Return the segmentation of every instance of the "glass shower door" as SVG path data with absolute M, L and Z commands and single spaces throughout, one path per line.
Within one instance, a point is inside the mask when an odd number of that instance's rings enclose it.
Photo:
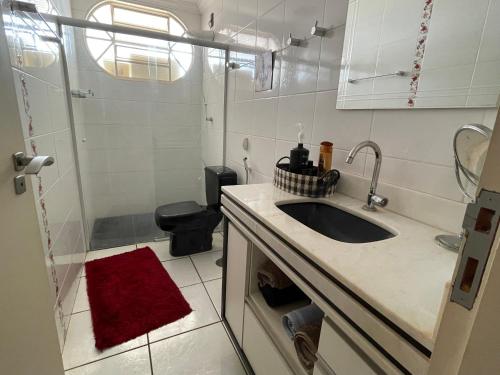
M 138 244 L 168 239 L 168 234 L 156 227 L 154 212 L 159 205 L 189 200 L 204 204 L 204 165 L 222 165 L 224 106 L 224 51 L 182 44 L 135 37 L 123 34 L 115 35 L 95 30 L 74 28 L 76 59 L 69 61 L 71 87 L 75 93 L 73 104 L 80 170 L 89 238 L 87 239 L 91 250 Z M 129 73 L 122 69 L 128 77 L 114 75 L 103 67 L 109 66 L 114 58 L 115 65 L 129 63 Z M 173 52 L 170 62 L 157 56 L 157 46 L 168 46 Z M 164 64 L 169 64 L 172 76 L 154 76 Z M 134 51 L 124 56 L 123 41 L 137 44 Z M 98 43 L 100 51 L 91 51 L 97 38 L 106 39 L 107 46 Z M 108 60 L 101 64 L 95 57 L 98 52 Z M 143 51 L 141 58 L 137 56 L 139 50 Z M 220 66 L 215 70 L 215 59 Z

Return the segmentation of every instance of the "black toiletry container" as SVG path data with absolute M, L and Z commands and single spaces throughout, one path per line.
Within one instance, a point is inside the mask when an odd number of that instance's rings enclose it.
M 292 149 L 290 152 L 290 172 L 296 173 L 300 173 L 303 169 L 307 168 L 308 164 L 309 150 L 303 147 L 303 143 L 299 143 L 297 147 Z

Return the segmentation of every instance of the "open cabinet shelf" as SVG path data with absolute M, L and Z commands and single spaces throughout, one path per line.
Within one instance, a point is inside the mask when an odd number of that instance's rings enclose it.
M 289 304 L 275 308 L 268 306 L 263 296 L 258 290 L 246 297 L 246 301 L 278 349 L 293 371 L 297 375 L 309 375 L 312 373 L 304 369 L 297 356 L 293 341 L 287 335 L 282 325 L 282 316 L 288 312 L 307 305 L 309 302 L 305 300 Z

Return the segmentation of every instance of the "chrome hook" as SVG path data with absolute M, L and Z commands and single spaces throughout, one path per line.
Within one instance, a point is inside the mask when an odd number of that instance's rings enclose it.
M 304 40 L 302 39 L 296 38 L 292 36 L 292 33 L 289 33 L 289 37 L 287 40 L 287 45 L 290 46 L 294 46 L 299 47 L 303 46 Z
M 316 21 L 314 26 L 311 29 L 311 35 L 322 37 L 326 36 L 326 34 L 333 28 L 327 28 L 318 26 L 318 21 Z

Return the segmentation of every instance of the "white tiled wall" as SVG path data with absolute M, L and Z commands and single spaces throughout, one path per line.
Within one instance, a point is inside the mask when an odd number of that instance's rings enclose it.
M 51 51 L 52 62 L 45 66 L 30 62 L 26 57 L 16 58 L 22 54 L 19 42 L 19 29 L 15 28 L 7 32 L 11 54 L 12 67 L 26 147 L 26 155 L 47 155 L 55 157 L 55 162 L 52 166 L 44 167 L 38 176 L 31 177 L 35 198 L 47 267 L 48 281 L 51 287 L 54 306 L 54 314 L 59 334 L 61 347 L 63 346 L 69 319 L 76 296 L 76 283 L 85 255 L 85 248 L 83 240 L 83 228 L 71 134 L 59 52 L 57 44 L 42 42 L 30 28 L 36 44 L 34 51 Z M 54 3 L 58 12 L 68 16 L 69 2 L 62 0 Z M 68 50 L 72 52 L 73 38 L 71 32 L 65 32 L 64 39 Z
M 424 104 L 437 100 L 447 92 L 446 103 L 453 105 L 464 105 L 469 107 L 480 106 L 494 106 L 498 101 L 498 92 L 500 85 L 500 47 L 500 31 L 498 21 L 500 14 L 500 0 L 479 0 L 472 2 L 464 0 L 443 0 L 436 2 L 433 6 L 430 31 L 425 51 L 425 57 L 419 85 L 419 96 L 423 97 L 417 100 Z
M 95 93 L 94 97 L 73 100 L 77 125 L 87 219 L 90 231 L 96 218 L 153 212 L 158 205 L 184 200 L 200 201 L 201 155 L 201 139 L 202 133 L 201 120 L 202 49 L 195 46 L 191 70 L 182 78 L 173 82 L 146 81 L 119 79 L 106 73 L 91 59 L 81 30 L 75 30 L 78 56 L 78 83 L 72 81 L 72 88 L 90 89 Z M 173 12 L 191 29 L 199 29 L 200 14 L 194 3 L 176 2 L 169 6 L 164 3 L 142 0 L 141 4 L 159 7 Z M 85 18 L 88 12 L 98 1 L 92 0 L 73 0 L 72 7 L 74 17 Z
M 457 230 L 461 223 L 464 206 L 462 197 L 454 180 L 451 143 L 453 134 L 460 125 L 470 122 L 483 123 L 493 127 L 496 110 L 459 109 L 419 110 L 336 110 L 336 99 L 348 0 L 315 0 L 306 2 L 299 0 L 209 0 L 201 2 L 202 27 L 206 28 L 209 14 L 214 11 L 217 31 L 227 39 L 247 46 L 277 50 L 284 46 L 284 42 L 291 31 L 298 38 L 306 37 L 317 19 L 320 26 L 334 27 L 327 37 L 312 39 L 306 48 L 289 48 L 276 56 L 272 91 L 254 93 L 254 68 L 251 57 L 244 58 L 234 53 L 231 57 L 247 63 L 241 69 L 230 71 L 228 86 L 227 165 L 238 171 L 240 182 L 244 174 L 242 158 L 248 156 L 251 169 L 250 183 L 272 181 L 274 162 L 296 145 L 297 122 L 302 122 L 305 128 L 305 141 L 316 164 L 320 141 L 327 140 L 334 142 L 333 165 L 343 173 L 339 190 L 360 198 L 365 198 L 372 172 L 373 157 L 369 153 L 359 154 L 350 167 L 344 161 L 349 149 L 360 141 L 371 139 L 381 145 L 383 156 L 380 191 L 390 197 L 390 209 L 449 230 Z M 243 151 L 242 140 L 249 138 L 249 151 Z

